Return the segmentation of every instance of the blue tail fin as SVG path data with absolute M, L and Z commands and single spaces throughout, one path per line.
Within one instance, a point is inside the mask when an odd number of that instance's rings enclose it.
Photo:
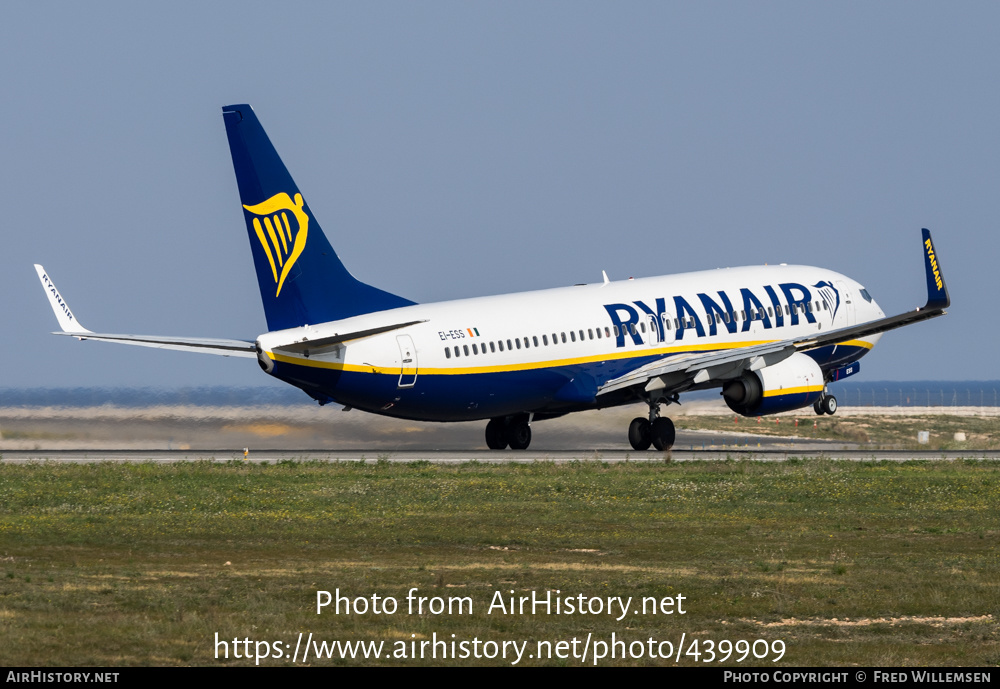
M 268 327 L 271 331 L 311 324 L 316 324 L 409 305 L 413 302 L 363 283 L 352 276 L 337 256 L 249 105 L 223 106 L 223 114 Z

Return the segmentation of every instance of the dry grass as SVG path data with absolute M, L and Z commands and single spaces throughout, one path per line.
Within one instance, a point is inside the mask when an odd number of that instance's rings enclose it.
M 816 416 L 810 409 L 798 415 L 785 415 L 748 419 L 731 414 L 723 416 L 678 416 L 674 420 L 677 427 L 689 430 L 707 430 L 736 435 L 745 434 L 794 437 L 809 440 L 827 440 L 861 444 L 881 449 L 934 450 L 980 450 L 997 449 L 1000 444 L 1000 416 L 954 416 L 945 414 L 904 416 L 874 414 L 866 416 Z M 929 431 L 929 444 L 919 444 L 917 438 L 919 431 Z M 954 436 L 956 432 L 966 433 L 966 442 L 955 442 Z
M 214 632 L 223 637 L 294 641 L 300 630 L 326 640 L 399 640 L 456 634 L 456 638 L 540 640 L 617 634 L 632 639 L 783 639 L 789 650 L 780 665 L 991 665 L 999 662 L 1000 564 L 998 559 L 1000 464 L 989 462 L 861 463 L 819 460 L 782 463 L 707 462 L 650 464 L 429 465 L 284 463 L 278 465 L 192 464 L 0 465 L 0 665 L 212 665 Z M 494 591 L 550 590 L 599 596 L 687 596 L 687 616 L 502 616 L 484 614 Z M 316 589 L 404 598 L 414 586 L 425 596 L 471 596 L 477 605 L 474 615 L 315 615 Z

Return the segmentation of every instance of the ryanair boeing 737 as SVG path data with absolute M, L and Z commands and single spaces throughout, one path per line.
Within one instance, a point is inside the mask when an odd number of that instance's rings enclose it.
M 35 266 L 64 336 L 254 359 L 265 372 L 299 388 L 322 405 L 331 402 L 372 413 L 424 421 L 486 420 L 486 444 L 492 449 L 526 449 L 531 441 L 531 423 L 578 411 L 642 402 L 649 413 L 632 421 L 627 433 L 632 448 L 668 450 L 674 442 L 674 424 L 659 412 L 686 391 L 719 388 L 730 409 L 747 417 L 813 406 L 817 414 L 833 414 L 838 406 L 826 385 L 859 371 L 859 361 L 888 330 L 943 315 L 950 301 L 929 231 L 922 230 L 928 298 L 924 307 L 888 318 L 861 283 L 829 269 L 786 265 L 745 267 L 612 282 L 605 275 L 603 283 L 421 305 L 355 279 L 342 264 L 249 105 L 224 106 L 223 115 L 269 332 L 249 341 L 95 333 L 80 325 L 42 266 Z

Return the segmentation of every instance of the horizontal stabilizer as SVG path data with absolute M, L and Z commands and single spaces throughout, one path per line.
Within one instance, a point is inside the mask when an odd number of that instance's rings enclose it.
M 421 320 L 416 320 L 357 331 L 341 333 L 326 337 L 313 339 L 304 338 L 298 341 L 284 345 L 276 346 L 275 349 L 281 351 L 301 352 L 306 350 L 330 346 L 364 338 L 400 329 L 427 321 Z

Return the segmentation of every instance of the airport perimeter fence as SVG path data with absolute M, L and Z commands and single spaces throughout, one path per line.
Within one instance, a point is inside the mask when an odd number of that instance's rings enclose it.
M 228 406 L 285 405 L 315 404 L 304 393 L 289 386 L 268 386 L 264 387 L 213 387 L 166 389 L 146 388 L 42 388 L 26 389 L 0 388 L 0 407 L 90 407 L 110 404 L 125 407 L 146 407 L 158 405 Z M 856 382 L 851 380 L 830 384 L 829 389 L 841 406 L 910 407 L 1000 407 L 1000 381 L 914 381 L 910 382 L 886 381 Z M 715 389 L 685 393 L 681 400 L 719 399 L 720 389 Z
M 834 383 L 829 386 L 830 393 L 834 395 L 841 406 L 910 407 L 1000 407 L 1000 382 L 966 383 L 950 383 L 933 381 L 924 383 L 876 383 L 858 384 Z

